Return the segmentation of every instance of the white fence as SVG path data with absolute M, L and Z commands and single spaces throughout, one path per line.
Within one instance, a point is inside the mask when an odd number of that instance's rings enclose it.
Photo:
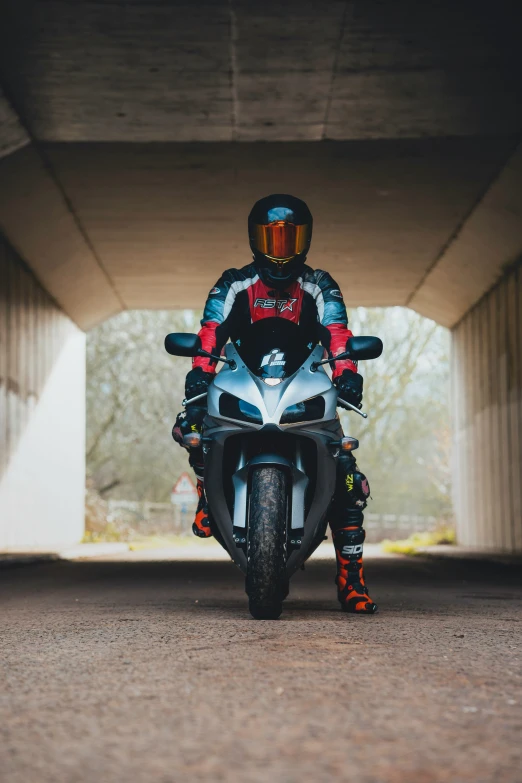
M 119 500 L 110 500 L 108 503 L 110 516 L 109 521 L 124 525 L 141 535 L 167 534 L 182 535 L 190 534 L 195 510 L 195 504 L 185 507 L 174 506 L 168 503 L 139 502 Z M 365 512 L 365 528 L 367 532 L 367 542 L 378 542 L 385 538 L 395 539 L 404 538 L 414 532 L 429 531 L 437 527 L 438 520 L 434 516 L 411 515 L 377 514 Z
M 371 543 L 376 543 L 386 538 L 394 540 L 405 538 L 415 532 L 433 531 L 437 526 L 439 521 L 434 516 L 412 515 L 376 514 L 365 512 L 364 515 L 365 519 L 364 524 L 367 533 L 366 540 Z
M 132 530 L 139 535 L 186 535 L 191 533 L 191 528 L 194 517 L 196 505 L 194 504 L 183 506 L 166 503 L 142 502 L 119 500 L 108 500 L 109 514 L 108 521 L 119 527 L 124 527 L 128 530 Z

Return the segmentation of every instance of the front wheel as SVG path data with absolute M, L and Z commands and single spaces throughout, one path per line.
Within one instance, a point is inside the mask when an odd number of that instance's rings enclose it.
M 265 466 L 253 470 L 248 526 L 246 591 L 249 597 L 249 610 L 254 619 L 278 619 L 282 611 L 282 602 L 287 594 L 286 563 L 286 533 L 288 504 L 287 477 L 284 471 L 277 467 Z

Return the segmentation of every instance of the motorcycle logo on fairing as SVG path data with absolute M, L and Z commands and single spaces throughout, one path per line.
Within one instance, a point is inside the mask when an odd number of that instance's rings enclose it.
M 257 298 L 254 303 L 254 307 L 260 307 L 264 309 L 270 309 L 277 308 L 280 312 L 284 312 L 286 309 L 293 313 L 293 305 L 298 301 L 297 298 L 277 299 L 271 299 Z
M 262 360 L 260 366 L 263 367 L 270 366 L 270 367 L 278 365 L 280 366 L 284 366 L 286 362 L 284 352 L 279 351 L 279 349 L 273 349 L 270 353 L 265 355 Z

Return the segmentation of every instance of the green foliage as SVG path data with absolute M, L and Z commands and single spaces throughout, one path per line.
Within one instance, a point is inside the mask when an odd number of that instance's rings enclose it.
M 406 539 L 398 540 L 394 541 L 386 539 L 381 542 L 381 547 L 385 552 L 398 554 L 411 555 L 415 555 L 419 553 L 419 549 L 432 546 L 454 544 L 456 543 L 456 534 L 453 527 L 446 525 L 442 525 L 434 531 L 420 532 L 414 533 Z
M 208 551 L 208 547 L 215 548 L 220 546 L 215 539 L 203 540 L 192 536 L 170 535 L 154 535 L 156 536 L 137 537 L 129 546 L 130 551 L 140 551 L 152 549 L 176 548 L 183 547 L 201 547 L 203 551 Z
M 101 531 L 94 531 L 86 529 L 81 543 L 119 542 L 127 540 L 126 536 L 112 523 L 108 521 Z

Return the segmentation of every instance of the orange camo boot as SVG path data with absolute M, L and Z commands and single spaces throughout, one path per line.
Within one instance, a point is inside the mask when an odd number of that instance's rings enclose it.
M 374 614 L 379 609 L 368 595 L 368 589 L 365 583 L 363 569 L 363 544 L 365 537 L 365 531 L 360 527 L 353 526 L 334 531 L 333 536 L 338 568 L 336 579 L 338 590 L 338 598 L 342 610 L 349 613 Z
M 198 478 L 197 481 L 197 490 L 199 499 L 194 522 L 192 528 L 193 534 L 199 537 L 207 538 L 212 536 L 208 514 L 208 506 L 204 489 L 204 483 L 202 479 Z

